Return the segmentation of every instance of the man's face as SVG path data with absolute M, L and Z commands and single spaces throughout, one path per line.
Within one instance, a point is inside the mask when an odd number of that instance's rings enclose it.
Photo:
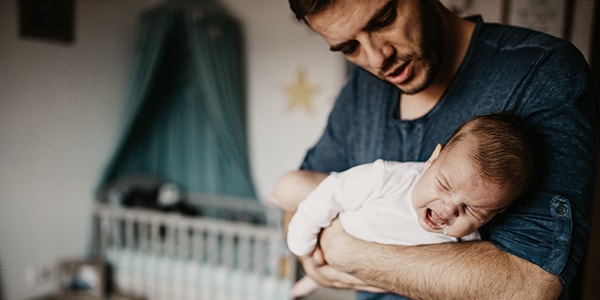
M 400 89 L 403 93 L 410 94 L 419 93 L 428 87 L 437 75 L 442 55 L 442 49 L 443 39 L 440 16 L 429 0 L 371 0 L 367 1 L 337 0 L 332 6 L 320 13 L 305 17 L 311 28 L 321 35 L 330 46 L 330 50 L 342 52 L 348 60 L 362 67 L 382 79 L 388 81 Z

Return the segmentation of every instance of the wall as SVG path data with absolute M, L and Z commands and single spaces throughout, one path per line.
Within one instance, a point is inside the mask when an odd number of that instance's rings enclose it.
M 294 18 L 285 0 L 224 0 L 230 11 L 241 19 L 244 25 L 247 48 L 248 75 L 249 131 L 251 165 L 258 193 L 262 196 L 268 195 L 278 176 L 285 171 L 298 167 L 305 152 L 317 139 L 324 127 L 325 121 L 344 78 L 344 62 L 342 57 L 329 52 L 326 43 L 309 29 Z M 312 102 L 313 110 L 309 112 L 301 108 L 288 109 L 290 99 L 283 88 L 295 81 L 297 72 L 302 69 L 305 73 L 309 84 L 318 87 Z M 268 6 L 268 10 L 261 9 Z
M 101 1 L 77 0 L 76 41 L 72 46 L 18 38 L 16 1 L 0 1 L 0 108 L 0 227 L 0 260 L 3 290 L 7 299 L 23 299 L 49 289 L 50 284 L 33 287 L 25 285 L 26 269 L 52 265 L 60 257 L 81 255 L 85 251 L 92 198 L 92 191 L 104 163 L 116 137 L 127 68 L 133 52 L 135 16 L 141 7 L 146 6 L 153 1 Z
M 51 290 L 53 281 L 34 286 L 26 284 L 25 276 L 29 271 L 52 265 L 60 258 L 78 256 L 85 252 L 93 189 L 114 147 L 122 109 L 130 60 L 133 54 L 135 39 L 135 24 L 139 11 L 154 5 L 160 0 L 77 0 L 76 39 L 72 46 L 37 40 L 20 39 L 17 27 L 17 0 L 0 1 L 0 117 L 0 276 L 1 282 L 0 297 L 10 300 L 27 298 Z M 321 132 L 339 86 L 343 83 L 344 66 L 342 58 L 328 52 L 324 42 L 292 17 L 285 0 L 222 0 L 244 25 L 247 49 L 248 109 L 251 166 L 259 195 L 266 196 L 280 173 L 298 166 L 304 153 L 315 141 Z M 288 97 L 282 87 L 293 82 L 299 69 L 305 70 L 309 83 L 320 87 L 313 100 L 313 112 L 300 109 L 288 110 Z M 497 21 L 497 11 L 484 5 L 481 9 L 488 20 Z M 582 23 L 578 32 L 589 32 L 589 27 Z M 584 34 L 579 34 L 583 43 L 588 42 Z M 578 0 L 585 5 L 591 0 Z
M 6 299 L 24 299 L 51 290 L 53 281 L 34 286 L 26 284 L 26 274 L 53 264 L 60 258 L 80 256 L 85 252 L 93 189 L 112 151 L 117 138 L 130 62 L 134 51 L 136 19 L 139 11 L 161 2 L 157 0 L 76 0 L 76 35 L 74 44 L 67 45 L 39 40 L 21 39 L 18 34 L 16 1 L 0 1 L 0 127 L 0 269 L 1 289 Z M 230 0 L 224 2 L 245 25 L 247 52 L 250 153 L 256 185 L 261 195 L 268 193 L 278 175 L 287 170 L 297 167 L 305 151 L 316 139 L 322 129 L 336 93 L 343 80 L 343 59 L 325 51 L 324 43 L 291 16 L 285 0 Z M 293 82 L 299 68 L 305 69 L 309 83 L 320 86 L 313 103 L 314 111 L 310 113 L 300 110 L 287 110 L 288 98 L 282 87 Z

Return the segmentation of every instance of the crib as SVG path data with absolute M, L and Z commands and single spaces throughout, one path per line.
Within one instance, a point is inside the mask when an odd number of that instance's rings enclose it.
M 211 299 L 222 300 L 277 300 L 290 299 L 289 293 L 296 274 L 294 258 L 286 248 L 275 210 L 257 202 L 203 195 L 194 198 L 205 207 L 216 210 L 221 209 L 238 212 L 265 213 L 268 221 L 258 224 L 242 220 L 207 217 L 193 217 L 138 208 L 126 208 L 97 202 L 94 212 L 98 253 L 108 262 L 112 270 L 113 290 L 147 300 Z

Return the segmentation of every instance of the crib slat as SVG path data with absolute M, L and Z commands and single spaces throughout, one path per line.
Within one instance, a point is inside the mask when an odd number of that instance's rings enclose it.
M 120 279 L 118 288 L 122 291 L 145 296 L 147 300 L 166 299 L 217 299 L 272 300 L 289 299 L 289 290 L 293 281 L 293 273 L 285 266 L 292 265 L 293 260 L 287 251 L 279 228 L 207 218 L 188 218 L 180 215 L 166 214 L 140 209 L 126 209 L 99 205 L 95 211 L 99 219 L 98 224 L 99 253 L 104 255 L 113 262 Z
M 100 257 L 105 257 L 106 253 L 107 246 L 108 231 L 109 221 L 108 223 L 107 217 L 105 213 L 99 213 L 96 215 L 98 222 L 98 228 L 97 232 L 98 236 L 95 238 L 98 238 L 99 253 Z

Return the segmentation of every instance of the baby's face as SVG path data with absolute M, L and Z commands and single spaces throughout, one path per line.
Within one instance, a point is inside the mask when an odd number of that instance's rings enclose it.
M 509 192 L 497 185 L 486 181 L 478 174 L 470 158 L 457 148 L 450 151 L 444 152 L 424 170 L 422 176 L 417 183 L 413 192 L 413 204 L 417 212 L 419 223 L 426 231 L 446 234 L 455 237 L 461 237 L 473 232 L 486 223 L 494 216 L 505 208 L 510 202 Z

